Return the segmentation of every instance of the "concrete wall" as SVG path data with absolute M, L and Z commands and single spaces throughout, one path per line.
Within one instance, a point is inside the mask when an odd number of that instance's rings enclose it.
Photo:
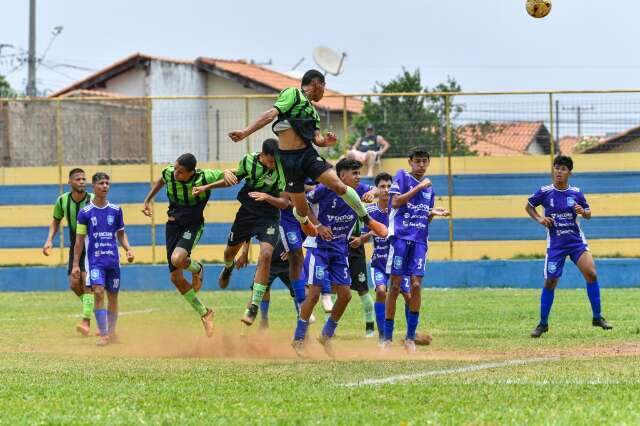
M 106 81 L 105 87 L 104 91 L 131 96 L 147 96 L 149 95 L 146 77 L 148 76 L 146 70 L 139 68 L 133 68 Z

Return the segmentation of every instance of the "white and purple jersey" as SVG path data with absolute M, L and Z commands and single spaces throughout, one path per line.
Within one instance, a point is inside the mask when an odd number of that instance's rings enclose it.
M 371 259 L 371 267 L 384 272 L 386 268 L 388 253 L 389 253 L 390 242 L 388 238 L 382 238 L 374 235 L 372 239 L 373 245 L 373 251 Z M 367 204 L 367 211 L 371 218 L 388 227 L 389 221 L 389 213 L 381 210 L 380 209 L 377 204 Z M 364 233 L 369 231 L 365 224 Z
M 406 204 L 396 209 L 391 208 L 389 216 L 389 237 L 418 242 L 425 243 L 428 238 L 429 217 L 435 202 L 435 195 L 432 185 L 416 193 Z M 399 170 L 395 176 L 390 191 L 391 196 L 396 195 L 405 194 L 421 182 L 405 170 Z
M 305 242 L 305 247 L 316 247 L 320 249 L 330 249 L 348 255 L 348 240 L 358 218 L 355 212 L 334 192 L 324 185 L 320 184 L 314 190 L 307 193 L 307 199 L 311 205 L 318 219 L 321 224 L 330 228 L 333 234 L 333 239 L 330 241 L 326 241 L 319 237 L 309 237 Z M 369 185 L 361 183 L 355 189 L 360 197 L 373 188 Z
M 579 224 L 578 215 L 574 209 L 576 204 L 580 205 L 584 210 L 589 210 L 589 206 L 582 192 L 576 187 L 570 187 L 565 190 L 559 190 L 553 185 L 543 186 L 532 195 L 528 200 L 529 204 L 534 208 L 538 206 L 542 205 L 544 209 L 544 216 L 549 217 L 555 222 L 548 230 L 547 245 L 547 249 L 552 250 L 583 246 L 587 246 L 587 242 Z
M 79 212 L 77 219 L 77 233 L 86 235 L 85 243 L 86 253 L 86 258 L 91 269 L 111 269 L 119 267 L 119 257 L 116 232 L 124 229 L 123 215 L 122 210 L 119 206 L 109 203 L 104 207 L 98 207 L 91 202 Z

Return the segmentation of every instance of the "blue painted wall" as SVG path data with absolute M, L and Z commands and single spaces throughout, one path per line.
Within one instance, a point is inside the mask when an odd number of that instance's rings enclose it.
M 424 281 L 426 287 L 462 288 L 469 287 L 491 287 L 540 288 L 543 280 L 542 276 L 543 260 L 524 260 L 520 261 L 446 261 L 430 262 Z M 0 269 L 0 291 L 59 291 L 68 290 L 66 270 L 58 267 L 12 267 Z M 163 265 L 136 265 L 122 267 L 122 289 L 139 291 L 158 290 L 175 291 L 168 277 L 168 268 Z M 640 287 L 640 259 L 599 259 L 596 263 L 598 269 L 599 281 L 604 288 L 629 287 Z M 567 262 L 563 276 L 560 282 L 560 288 L 583 288 L 586 283 L 573 263 Z M 252 281 L 255 268 L 250 267 L 234 273 L 229 290 L 247 290 Z M 217 290 L 217 277 L 220 271 L 221 265 L 211 265 L 205 269 L 205 290 Z M 284 289 L 283 284 L 277 281 L 274 289 Z

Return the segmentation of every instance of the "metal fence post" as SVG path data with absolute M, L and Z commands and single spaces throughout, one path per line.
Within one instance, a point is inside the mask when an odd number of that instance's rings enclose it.
M 248 127 L 250 123 L 250 99 L 247 95 L 247 97 L 245 97 L 245 127 Z M 247 154 L 251 153 L 251 147 L 250 136 L 247 136 L 246 141 L 246 152 Z
M 551 172 L 553 172 L 553 163 L 555 155 L 554 127 L 554 120 L 553 97 L 553 93 L 549 93 L 549 108 L 550 130 L 550 138 L 549 136 L 550 144 L 550 154 Z
M 453 260 L 454 252 L 453 238 L 454 236 L 453 213 L 453 190 L 452 167 L 452 135 L 450 111 L 451 107 L 451 96 L 448 94 L 445 98 L 445 109 L 446 131 L 446 139 L 447 149 L 448 165 L 447 169 L 448 173 L 448 184 L 449 210 L 450 214 L 448 219 L 449 225 L 449 250 L 450 260 Z
M 150 186 L 153 187 L 154 183 L 154 171 L 153 148 L 153 134 L 152 111 L 152 100 L 148 98 L 146 103 L 147 109 L 147 146 L 149 166 L 149 172 Z M 151 250 L 152 264 L 156 263 L 156 237 L 155 214 L 155 201 L 151 199 Z
M 63 139 L 61 117 L 61 104 L 60 99 L 57 99 L 55 105 L 55 115 L 56 137 L 56 152 L 58 171 L 59 194 L 62 194 L 64 190 L 63 181 Z M 59 233 L 60 237 L 60 241 L 59 245 L 60 251 L 60 256 L 59 261 L 61 266 L 64 265 L 64 222 L 60 221 Z M 72 245 L 74 242 L 70 242 Z
M 347 103 L 347 98 L 345 95 L 343 98 L 343 141 L 345 142 L 345 146 L 343 146 L 343 149 L 348 149 L 348 124 Z

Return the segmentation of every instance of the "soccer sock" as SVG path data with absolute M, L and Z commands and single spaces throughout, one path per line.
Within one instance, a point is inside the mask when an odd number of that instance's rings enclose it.
M 384 334 L 385 312 L 385 302 L 375 302 L 374 307 L 377 326 L 380 338 L 384 338 Z
M 374 322 L 373 299 L 370 293 L 366 293 L 365 295 L 360 296 L 362 304 L 365 321 L 367 323 Z
M 297 280 L 293 280 L 292 283 L 293 290 L 296 302 L 300 304 L 304 301 L 306 297 L 305 288 L 305 280 L 303 279 L 299 279 Z
M 410 311 L 408 315 L 406 340 L 415 340 L 416 332 L 417 327 L 419 322 L 419 317 L 420 313 L 416 312 Z
M 330 338 L 334 336 L 335 331 L 338 325 L 338 323 L 334 321 L 331 317 L 329 317 L 326 322 L 324 326 L 322 331 L 322 335 Z
M 544 325 L 548 325 L 548 318 L 550 313 L 554 298 L 554 289 L 550 289 L 543 287 L 541 295 L 540 308 L 540 324 Z
M 255 282 L 254 281 L 253 288 L 252 296 L 251 300 L 251 304 L 258 306 L 261 304 L 265 292 L 266 292 L 267 288 L 265 285 Z
M 264 300 L 260 302 L 260 306 L 261 318 L 263 320 L 268 320 L 268 314 L 270 303 L 270 301 L 266 301 Z
M 392 319 L 385 319 L 384 328 L 384 340 L 387 341 L 392 341 L 394 326 L 394 320 Z
M 305 339 L 309 323 L 307 321 L 300 319 L 298 319 L 298 320 L 294 335 L 294 340 L 303 340 Z
M 105 336 L 109 333 L 108 332 L 107 311 L 104 309 L 99 309 L 95 310 L 95 316 L 99 331 L 101 336 Z
M 407 325 L 409 322 L 409 314 L 410 310 L 409 308 L 409 304 L 405 302 L 404 309 L 405 313 L 405 317 L 406 323 Z
M 201 317 L 207 313 L 207 308 L 198 298 L 194 290 L 191 289 L 183 295 L 184 298 Z
M 108 328 L 108 332 L 111 334 L 115 333 L 116 325 L 118 317 L 118 312 L 108 311 L 107 310 Z
M 293 300 L 294 307 L 296 311 L 297 317 L 299 317 L 300 311 L 300 306 L 298 302 L 294 299 Z
M 225 269 L 226 268 L 228 269 L 232 267 L 234 263 L 234 259 L 230 259 L 232 260 L 224 260 Z
M 358 217 L 363 217 L 368 215 L 367 211 L 365 206 L 361 200 L 357 192 L 351 187 L 347 186 L 347 191 L 342 195 L 339 196 L 357 213 Z
M 596 280 L 592 283 L 587 283 L 587 292 L 591 306 L 593 315 L 593 319 L 601 319 L 601 308 L 600 289 L 599 284 Z
M 81 296 L 81 297 L 83 308 L 83 318 L 88 320 L 91 318 L 94 308 L 94 295 L 91 293 L 86 293 Z
M 186 270 L 191 272 L 198 273 L 201 269 L 201 264 L 198 262 L 194 260 L 191 260 L 189 265 L 187 266 Z

